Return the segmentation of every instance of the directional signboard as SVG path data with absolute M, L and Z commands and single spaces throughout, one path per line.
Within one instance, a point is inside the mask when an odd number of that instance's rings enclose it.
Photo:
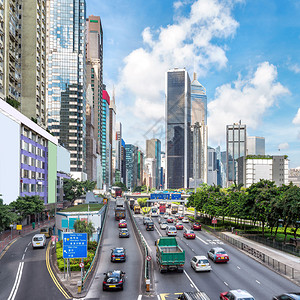
M 64 233 L 63 236 L 63 258 L 86 258 L 87 256 L 87 233 Z

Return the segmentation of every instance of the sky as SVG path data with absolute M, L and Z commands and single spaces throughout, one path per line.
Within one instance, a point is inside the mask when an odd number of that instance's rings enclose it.
M 124 142 L 135 144 L 145 151 L 145 140 L 155 137 L 160 139 L 164 149 L 165 141 L 164 117 L 165 113 L 165 72 L 175 67 L 186 68 L 192 80 L 193 72 L 197 73 L 198 80 L 206 89 L 208 101 L 208 134 L 209 146 L 215 147 L 220 145 L 222 150 L 226 151 L 226 125 L 240 121 L 247 126 L 247 135 L 265 137 L 267 155 L 288 155 L 291 168 L 300 167 L 300 84 L 300 1 L 293 0 L 147 0 L 87 0 L 87 15 L 99 15 L 102 21 L 104 40 L 104 81 L 111 96 L 114 87 L 117 110 L 117 120 L 122 123 Z

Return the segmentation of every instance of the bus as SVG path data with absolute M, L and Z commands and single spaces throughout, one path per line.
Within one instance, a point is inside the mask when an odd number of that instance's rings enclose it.
M 111 189 L 111 195 L 116 198 L 117 197 L 121 197 L 122 195 L 122 191 L 121 187 L 115 186 L 114 185 Z

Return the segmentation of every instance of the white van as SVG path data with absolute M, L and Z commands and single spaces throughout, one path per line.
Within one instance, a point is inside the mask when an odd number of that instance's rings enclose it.
M 46 245 L 46 238 L 44 234 L 37 234 L 33 236 L 32 241 L 32 247 L 35 248 L 40 248 L 40 247 L 44 248 Z

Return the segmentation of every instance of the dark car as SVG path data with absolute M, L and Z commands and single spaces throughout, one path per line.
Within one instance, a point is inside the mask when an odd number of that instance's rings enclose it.
M 126 228 L 121 228 L 119 231 L 119 237 L 122 238 L 129 238 L 130 234 L 129 235 L 129 230 Z
M 193 223 L 191 226 L 192 231 L 193 230 L 197 230 L 201 231 L 201 224 L 196 222 L 197 223 Z
M 144 217 L 143 220 L 143 224 L 144 226 L 147 222 L 152 221 L 150 217 Z
M 121 247 L 116 248 L 112 249 L 111 256 L 111 262 L 125 262 L 126 260 L 126 253 L 125 248 Z
M 275 296 L 271 299 L 276 300 L 300 300 L 300 293 L 298 292 L 294 293 L 286 293 L 279 296 Z
M 119 270 L 115 270 L 113 271 L 109 271 L 106 273 L 104 273 L 105 277 L 103 281 L 103 291 L 105 290 L 114 289 L 118 289 L 123 290 L 123 286 L 125 281 L 125 272 Z
M 148 221 L 146 224 L 146 230 L 148 231 L 149 230 L 153 231 L 154 229 L 154 222 L 152 221 Z
M 179 295 L 178 299 L 181 300 L 210 300 L 210 298 L 203 292 L 185 292 L 180 295 Z

